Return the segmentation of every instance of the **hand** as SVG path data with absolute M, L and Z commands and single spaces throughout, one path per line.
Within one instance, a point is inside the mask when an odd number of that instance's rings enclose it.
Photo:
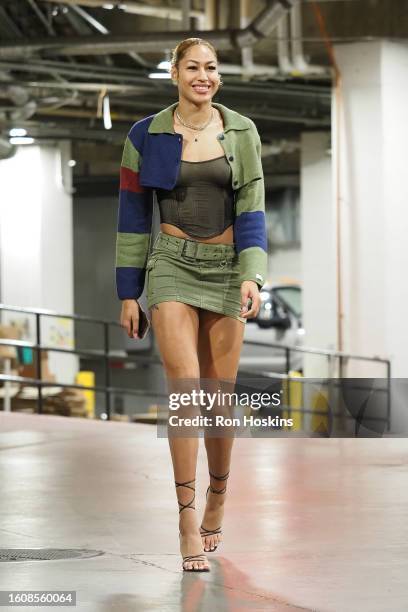
M 139 306 L 138 302 L 134 299 L 126 299 L 122 301 L 122 306 L 120 322 L 121 326 L 125 329 L 127 333 L 130 338 L 138 338 L 137 331 L 139 327 Z
M 241 316 L 244 318 L 253 318 L 257 316 L 259 311 L 261 302 L 260 297 L 258 284 L 253 281 L 244 281 L 241 285 Z M 247 309 L 247 304 L 249 298 L 252 302 L 250 309 Z

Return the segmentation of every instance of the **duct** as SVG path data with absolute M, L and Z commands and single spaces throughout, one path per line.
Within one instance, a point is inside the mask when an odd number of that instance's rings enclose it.
M 215 30 L 217 26 L 216 25 L 217 5 L 216 0 L 205 0 L 205 15 L 204 28 L 202 29 L 209 30 Z
M 174 32 L 138 32 L 136 36 L 132 37 L 117 35 L 107 35 L 100 41 L 92 37 L 85 36 L 53 40 L 43 39 L 20 44 L 5 42 L 0 47 L 0 58 L 27 58 L 34 53 L 41 51 L 47 55 L 91 55 L 125 53 L 130 51 L 151 52 L 156 52 L 158 48 L 170 48 L 176 45 L 180 40 L 192 36 L 201 37 L 202 31 L 184 31 Z M 244 30 L 218 30 L 208 33 L 207 37 L 220 51 L 228 50 L 237 46 L 241 48 L 251 46 L 271 33 L 287 10 L 298 0 L 270 0 L 265 8 Z
M 27 120 L 35 114 L 37 109 L 37 103 L 33 100 L 31 100 L 24 105 L 25 106 L 18 107 L 14 110 L 11 111 L 10 115 L 10 119 L 13 121 Z
M 295 73 L 306 74 L 322 74 L 329 73 L 329 71 L 323 67 L 310 65 L 305 59 L 303 54 L 302 29 L 302 23 L 301 2 L 297 2 L 293 7 L 290 13 L 291 31 L 291 37 L 292 59 Z
M 241 49 L 241 58 L 243 69 L 243 74 L 248 80 L 253 68 L 253 48 L 250 46 Z M 250 17 L 249 15 L 250 9 L 249 0 L 240 0 L 240 27 L 243 29 L 249 25 L 250 21 Z
M 7 97 L 16 105 L 21 106 L 25 104 L 29 101 L 29 95 L 26 89 L 22 87 L 13 85 L 6 88 L 5 92 Z
M 16 151 L 16 146 L 9 144 L 11 143 L 7 140 L 0 138 L 0 160 L 8 159 L 14 155 Z
M 190 29 L 190 16 L 191 4 L 191 0 L 181 0 L 182 14 L 182 24 L 181 24 L 183 29 L 188 30 Z
M 235 37 L 236 44 L 240 47 L 253 46 L 255 43 L 269 35 L 276 27 L 280 20 L 286 13 L 298 0 L 272 0 L 267 6 L 245 29 L 238 31 Z
M 4 89 L 3 95 L 11 100 L 11 101 L 15 106 L 15 108 L 7 109 L 10 118 L 13 120 L 27 119 L 34 115 L 37 107 L 36 101 L 30 99 L 30 96 L 26 88 L 16 85 L 7 85 Z
M 277 67 L 267 65 L 257 64 L 253 64 L 250 66 L 244 67 L 239 64 L 227 64 L 219 63 L 219 70 L 221 74 L 238 75 L 246 74 L 246 75 L 262 77 L 274 76 L 278 75 L 279 71 Z
M 278 40 L 278 63 L 280 72 L 284 74 L 291 74 L 294 69 L 293 65 L 289 56 L 289 39 L 288 18 L 285 14 L 279 22 L 277 30 Z

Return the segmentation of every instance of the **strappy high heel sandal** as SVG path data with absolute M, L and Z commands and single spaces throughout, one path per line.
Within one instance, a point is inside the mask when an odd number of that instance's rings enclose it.
M 204 538 L 208 536 L 222 534 L 221 526 L 216 529 L 212 530 L 206 529 L 202 524 L 200 528 L 201 537 Z M 227 484 L 221 489 L 214 489 L 210 484 L 207 489 L 206 496 L 207 500 L 209 490 L 213 493 L 220 495 L 225 494 L 227 488 Z M 229 476 L 229 470 L 225 475 L 221 476 L 216 476 L 210 472 L 210 476 L 216 480 L 222 481 L 226 481 Z M 213 552 L 218 548 L 217 544 L 214 548 L 205 552 Z
M 205 554 L 200 554 L 196 555 L 191 555 L 183 557 L 182 568 L 183 566 L 183 571 L 190 572 L 206 572 L 211 571 L 209 567 L 198 569 L 194 568 L 188 569 L 184 566 L 186 562 L 191 562 L 200 561 L 204 562 L 208 561 Z M 178 501 L 179 507 L 179 514 L 184 510 L 188 508 L 195 509 L 195 506 L 192 505 L 195 499 L 195 487 L 191 486 L 191 483 L 195 482 L 195 479 L 183 483 L 179 483 L 175 481 L 176 488 L 182 486 L 191 489 L 194 493 L 193 497 L 187 504 L 183 504 Z M 181 537 L 181 533 L 179 533 L 179 537 Z

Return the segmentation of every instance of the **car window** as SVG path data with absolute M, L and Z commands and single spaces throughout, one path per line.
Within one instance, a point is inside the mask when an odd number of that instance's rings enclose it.
M 274 290 L 274 292 L 282 302 L 284 302 L 288 307 L 297 317 L 301 317 L 301 293 L 300 288 L 294 287 L 279 287 Z

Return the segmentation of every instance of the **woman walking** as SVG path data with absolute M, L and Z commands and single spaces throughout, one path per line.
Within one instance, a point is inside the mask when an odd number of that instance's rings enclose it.
M 118 297 L 122 300 L 121 323 L 130 337 L 137 337 L 140 310 L 137 300 L 143 291 L 147 274 L 147 302 L 155 335 L 168 381 L 210 379 L 235 381 L 237 373 L 246 320 L 257 315 L 260 304 L 259 290 L 265 282 L 267 255 L 263 174 L 260 156 L 260 139 L 254 123 L 248 118 L 212 100 L 221 85 L 216 49 L 204 39 L 191 38 L 180 42 L 173 52 L 171 75 L 178 88 L 179 100 L 169 107 L 134 124 L 126 139 L 121 169 L 121 184 L 117 239 L 116 278 Z M 179 512 L 180 548 L 184 571 L 209 571 L 209 563 L 205 552 L 214 552 L 221 540 L 221 530 L 230 466 L 233 437 L 204 436 L 210 478 L 205 510 L 200 528 L 194 506 L 198 437 L 169 437 Z M 148 259 L 148 252 L 152 221 L 152 191 L 156 191 L 160 212 L 160 230 Z

